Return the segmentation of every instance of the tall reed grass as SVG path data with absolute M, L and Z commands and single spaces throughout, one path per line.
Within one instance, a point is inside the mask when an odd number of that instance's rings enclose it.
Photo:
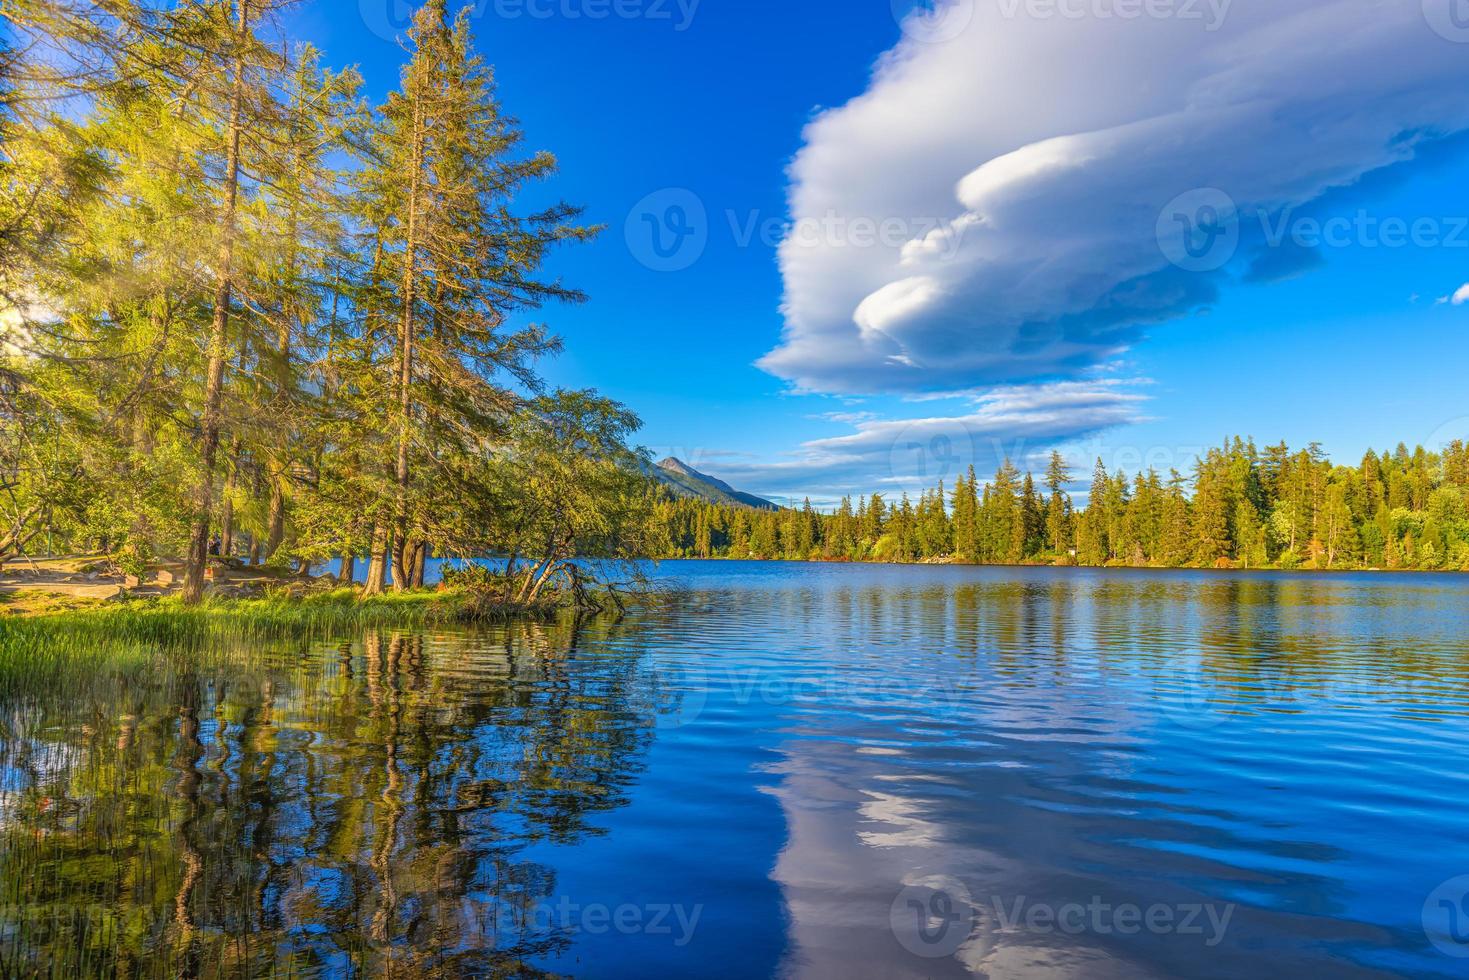
M 404 593 L 362 598 L 349 589 L 300 597 L 210 601 L 191 607 L 171 598 L 36 616 L 0 617 L 0 694 L 81 674 L 115 675 L 134 673 L 174 657 L 226 652 L 270 640 L 289 638 L 317 639 L 357 629 L 380 627 L 417 627 L 463 619 L 466 597 L 457 591 Z

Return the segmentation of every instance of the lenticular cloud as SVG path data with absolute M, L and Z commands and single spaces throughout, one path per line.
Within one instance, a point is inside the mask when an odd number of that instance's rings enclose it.
M 1113 5 L 1113 0 L 957 0 L 974 7 L 964 31 L 935 43 L 916 31 L 880 61 L 867 92 L 811 121 L 790 171 L 789 205 L 794 223 L 902 222 L 914 230 L 908 240 L 792 237 L 782 244 L 785 336 L 760 366 L 804 389 L 846 393 L 950 390 L 1081 372 L 1129 347 L 1144 326 L 1207 304 L 1242 263 L 1269 270 L 1264 218 L 1351 186 L 1371 170 L 1410 165 L 1423 146 L 1469 128 L 1469 39 L 1445 31 L 1437 7 L 1457 0 L 1246 0 Z M 1189 228 L 1170 223 L 1166 211 L 1180 200 L 1188 220 L 1205 201 L 1230 225 L 1229 251 L 1200 262 L 1169 260 Z

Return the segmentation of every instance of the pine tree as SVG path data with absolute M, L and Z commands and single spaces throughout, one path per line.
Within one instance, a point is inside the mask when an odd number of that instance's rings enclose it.
M 1194 520 L 1193 535 L 1195 543 L 1194 555 L 1197 562 L 1206 566 L 1213 566 L 1232 557 L 1235 551 L 1232 521 L 1235 504 L 1232 500 L 1223 457 L 1218 451 L 1211 451 L 1205 459 L 1200 461 L 1196 472 L 1193 516 Z
M 1053 450 L 1050 455 L 1047 469 L 1046 486 L 1050 493 L 1046 510 L 1046 531 L 1050 548 L 1057 556 L 1067 554 L 1074 535 L 1072 524 L 1072 503 L 1065 489 L 1072 478 L 1064 458 L 1060 452 Z
M 1327 567 L 1338 567 L 1343 563 L 1355 563 L 1360 557 L 1360 539 L 1356 529 L 1355 518 L 1347 501 L 1347 488 L 1342 482 L 1333 482 L 1328 488 L 1322 513 L 1322 543 L 1324 547 Z
M 1184 492 L 1184 477 L 1173 469 L 1163 497 L 1160 520 L 1160 539 L 1157 558 L 1164 566 L 1177 567 L 1189 563 L 1192 558 L 1191 517 L 1187 499 Z
M 1020 478 L 1018 471 L 1010 459 L 1006 458 L 998 469 L 981 505 L 981 524 L 984 529 L 981 539 L 981 554 L 986 560 L 1016 563 L 1023 558 L 1025 530 L 1018 495 Z
M 1083 564 L 1105 565 L 1113 556 L 1109 535 L 1112 522 L 1110 513 L 1113 497 L 1110 477 L 1100 456 L 1096 461 L 1088 499 L 1088 512 L 1089 518 L 1084 549 L 1080 537 L 1078 547 L 1088 555 Z
M 971 465 L 966 475 L 957 479 L 953 493 L 954 548 L 957 556 L 964 561 L 976 561 L 979 557 L 979 543 L 977 530 L 978 502 L 976 497 L 977 483 L 975 472 Z
M 1265 537 L 1265 531 L 1254 504 L 1246 497 L 1242 496 L 1237 500 L 1234 524 L 1237 544 L 1237 557 L 1245 568 L 1257 568 L 1268 564 L 1268 552 Z
M 185 602 L 198 602 L 203 596 L 205 567 L 214 517 L 216 465 L 222 425 L 226 362 L 230 356 L 228 331 L 235 292 L 235 250 L 238 236 L 241 189 L 241 143 L 247 129 L 256 129 L 256 120 L 247 115 L 246 95 L 251 83 L 249 77 L 251 48 L 257 44 L 252 31 L 252 0 L 235 0 L 233 27 L 220 38 L 229 76 L 227 102 L 219 127 L 224 147 L 216 223 L 217 251 L 213 262 L 214 280 L 198 452 L 200 462 L 194 500 L 194 519 L 186 558 L 183 597 Z
M 514 120 L 501 112 L 490 71 L 473 52 L 468 10 L 450 22 L 445 0 L 429 0 L 416 16 L 409 35 L 413 50 L 398 91 L 389 97 L 374 139 L 376 149 L 363 176 L 363 194 L 381 255 L 385 300 L 379 319 L 392 322 L 394 430 L 390 501 L 373 536 L 375 563 L 391 536 L 395 583 L 403 583 L 411 544 L 433 519 L 410 520 L 428 504 L 421 493 L 427 482 L 411 480 L 414 465 L 433 467 L 446 457 L 475 452 L 504 428 L 516 398 L 492 378 L 501 372 L 533 391 L 539 388 L 532 361 L 558 346 L 539 326 L 508 333 L 502 329 L 511 313 L 552 300 L 581 301 L 582 294 L 533 277 L 549 249 L 558 243 L 589 238 L 595 230 L 572 225 L 578 210 L 562 203 L 524 217 L 513 214 L 508 203 L 520 186 L 554 173 L 555 159 L 545 152 L 517 158 L 522 136 Z M 382 588 L 382 568 L 369 573 L 369 592 Z

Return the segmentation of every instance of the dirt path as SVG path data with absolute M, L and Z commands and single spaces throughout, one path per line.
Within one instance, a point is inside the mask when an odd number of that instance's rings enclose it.
M 145 581 L 118 573 L 102 554 L 13 561 L 0 570 L 0 613 L 21 613 L 30 614 L 85 607 L 125 597 L 157 597 L 175 594 L 181 590 L 184 569 L 177 563 L 161 563 Z M 217 561 L 212 564 L 211 591 L 235 597 L 260 594 L 267 586 L 306 581 L 291 572 Z

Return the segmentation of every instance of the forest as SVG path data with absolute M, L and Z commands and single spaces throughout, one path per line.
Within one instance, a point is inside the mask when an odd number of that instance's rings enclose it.
M 1179 473 L 1110 474 L 1099 459 L 1083 507 L 1076 507 L 1068 491 L 1073 477 L 1062 454 L 1053 451 L 1041 482 L 1006 460 L 989 482 L 981 484 L 972 469 L 948 491 L 941 485 L 913 500 L 887 500 L 880 494 L 844 500 L 834 513 L 819 513 L 809 505 L 774 513 L 681 500 L 658 504 L 658 518 L 672 546 L 670 556 L 890 562 L 953 561 L 990 564 L 1039 563 L 1088 566 L 1357 569 L 1469 570 L 1469 452 L 1462 441 L 1451 442 L 1440 453 L 1401 445 L 1389 452 L 1368 451 L 1357 466 L 1333 465 L 1317 444 L 1292 452 L 1284 443 L 1259 449 L 1254 442 L 1236 438 L 1205 454 L 1187 479 Z
M 26 554 L 99 551 L 138 575 L 163 558 L 182 559 L 184 601 L 200 599 L 213 555 L 303 569 L 334 558 L 349 581 L 358 555 L 367 557 L 366 594 L 421 584 L 426 556 L 506 554 L 520 600 L 531 600 L 579 555 L 647 555 L 653 490 L 641 474 L 645 461 L 627 442 L 640 423 L 628 409 L 591 391 L 548 390 L 537 367 L 560 343 L 536 315 L 545 304 L 582 302 L 581 293 L 540 272 L 552 250 L 594 237 L 577 208 L 545 195 L 555 157 L 527 148 L 516 120 L 500 106 L 492 71 L 475 53 L 468 8 L 453 16 L 444 0 L 427 0 L 406 32 L 399 85 L 384 100 L 368 101 L 357 71 L 324 66 L 319 51 L 284 36 L 278 0 L 223 0 L 162 5 L 140 0 L 5 0 L 0 15 L 0 233 L 0 564 Z
M 1469 457 L 1463 444 L 1368 453 L 1357 466 L 1334 465 L 1316 444 L 1298 451 L 1235 439 L 1203 456 L 1192 473 L 1108 473 L 1099 461 L 1082 508 L 1072 502 L 1073 473 L 1057 452 L 1039 480 L 1006 461 L 986 483 L 971 472 L 914 500 L 871 494 L 822 514 L 811 506 L 769 512 L 674 497 L 648 478 L 649 457 L 630 443 L 641 423 L 629 409 L 592 391 L 550 390 L 540 369 L 561 343 L 537 315 L 546 304 L 583 302 L 582 293 L 541 272 L 553 250 L 595 237 L 578 208 L 546 195 L 557 161 L 529 148 L 474 46 L 468 9 L 452 16 L 446 0 L 425 2 L 406 34 L 399 84 L 383 100 L 368 100 L 356 70 L 326 67 L 318 50 L 283 36 L 280 0 L 231 0 L 159 5 L 140 0 L 6 0 L 0 64 L 0 565 L 31 554 L 99 552 L 133 575 L 166 560 L 182 560 L 184 601 L 202 598 L 212 556 L 301 571 L 336 564 L 338 579 L 365 578 L 365 595 L 423 585 L 427 557 L 499 557 L 507 600 L 528 601 L 578 573 L 578 558 L 694 557 L 1156 566 L 1160 567 L 1469 569 Z

